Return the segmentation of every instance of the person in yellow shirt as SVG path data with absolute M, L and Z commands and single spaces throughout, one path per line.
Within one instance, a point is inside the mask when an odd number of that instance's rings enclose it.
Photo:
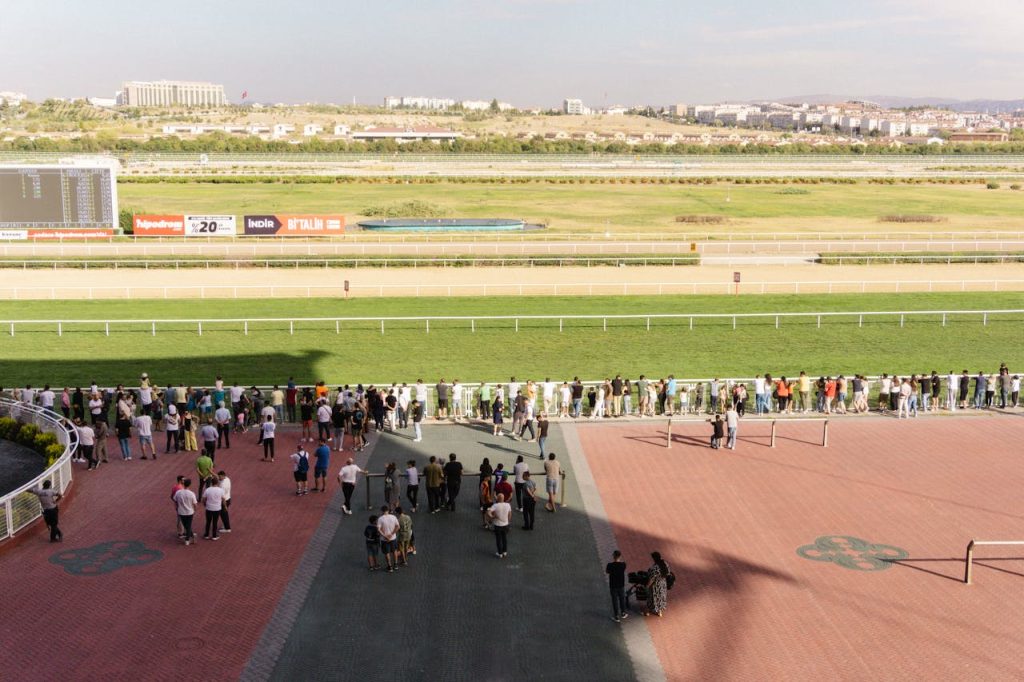
M 809 378 L 804 371 L 801 371 L 799 377 L 799 389 L 800 403 L 799 408 L 801 412 L 808 412 L 809 396 L 810 383 Z
M 284 423 L 284 411 L 285 395 L 278 385 L 274 385 L 271 395 L 271 404 L 275 412 L 277 423 Z

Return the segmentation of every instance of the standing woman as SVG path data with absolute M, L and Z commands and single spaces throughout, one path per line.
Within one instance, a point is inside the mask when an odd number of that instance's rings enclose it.
M 631 388 L 632 383 L 627 377 L 623 382 L 623 411 L 625 415 L 632 416 L 633 412 Z
M 196 436 L 197 426 L 196 420 L 192 415 L 191 411 L 186 410 L 184 414 L 182 429 L 184 434 L 184 451 L 198 451 Z
M 513 471 L 516 505 L 518 511 L 523 511 L 524 474 L 528 471 L 528 466 L 524 461 L 524 457 L 519 454 L 513 467 Z
M 71 400 L 73 419 L 84 420 L 85 416 L 84 417 L 85 396 L 80 387 L 77 387 L 71 397 Z
M 384 476 L 384 494 L 385 502 L 389 509 L 393 510 L 398 504 L 397 466 L 395 462 L 391 462 L 386 465 Z
M 785 376 L 781 376 L 776 385 L 777 403 L 778 413 L 785 413 L 789 404 L 790 392 L 790 385 Z
M 488 530 L 490 526 L 488 520 L 488 511 L 493 502 L 493 494 L 490 473 L 484 474 L 484 466 L 489 467 L 486 457 L 481 467 L 481 471 L 479 489 L 479 494 L 480 510 L 482 515 L 483 527 Z
M 500 436 L 502 431 L 503 417 L 503 403 L 500 391 L 495 398 L 491 407 L 492 411 L 493 431 L 493 436 Z
M 656 615 L 661 617 L 667 606 L 668 579 L 671 573 L 667 564 L 662 558 L 659 552 L 652 552 L 651 556 L 655 563 L 648 569 L 647 592 L 647 605 L 643 615 Z
M 70 419 L 71 413 L 71 396 L 68 388 L 66 386 L 61 395 L 60 399 L 61 411 L 65 419 Z

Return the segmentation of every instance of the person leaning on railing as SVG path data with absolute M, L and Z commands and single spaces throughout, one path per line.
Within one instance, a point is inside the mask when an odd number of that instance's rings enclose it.
M 50 542 L 62 542 L 63 534 L 58 525 L 58 521 L 59 513 L 58 504 L 63 497 L 61 493 L 52 489 L 52 483 L 49 479 L 42 482 L 42 488 L 30 491 L 38 497 L 42 510 L 42 514 L 47 527 L 50 531 Z

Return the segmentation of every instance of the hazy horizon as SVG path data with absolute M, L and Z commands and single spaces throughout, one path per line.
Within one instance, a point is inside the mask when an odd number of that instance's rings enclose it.
M 854 6 L 827 8 L 783 0 L 770 7 L 746 0 L 715 8 L 660 0 L 637 0 L 630 4 L 605 0 L 438 0 L 430 3 L 396 0 L 386 6 L 308 0 L 290 5 L 262 0 L 182 1 L 154 12 L 152 3 L 117 0 L 42 0 L 5 7 L 0 35 L 0 90 L 22 91 L 35 101 L 49 97 L 112 96 L 125 80 L 203 80 L 224 84 L 230 101 L 239 102 L 245 89 L 253 101 L 381 104 L 385 95 L 419 95 L 465 99 L 499 99 L 524 107 L 553 107 L 566 97 L 580 97 L 589 105 L 772 99 L 824 93 L 963 99 L 1021 99 L 1024 93 L 1015 77 L 1024 61 L 1024 14 L 1013 0 L 992 0 L 984 14 L 972 14 L 952 0 L 905 0 L 898 4 L 866 0 Z

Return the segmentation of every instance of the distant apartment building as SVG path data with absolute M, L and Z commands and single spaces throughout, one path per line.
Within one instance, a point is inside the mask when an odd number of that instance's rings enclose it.
M 839 126 L 841 131 L 845 134 L 850 135 L 854 135 L 859 133 L 861 121 L 860 117 L 844 115 L 845 116 L 840 117 Z
M 385 109 L 398 109 L 437 110 L 441 111 L 449 109 L 455 106 L 456 102 L 454 99 L 415 96 L 411 97 L 406 96 L 398 97 L 389 96 L 385 98 Z
M 819 129 L 824 126 L 824 118 L 826 114 L 819 112 L 804 111 L 799 114 L 799 126 L 801 129 L 810 130 Z
M 5 105 L 13 107 L 19 107 L 21 103 L 27 100 L 27 96 L 23 93 L 10 91 L 0 91 L 0 105 Z
M 769 123 L 772 128 L 783 130 L 793 130 L 798 126 L 800 114 L 790 111 L 785 111 L 783 112 L 777 112 L 769 114 L 767 118 Z
M 879 122 L 878 129 L 881 136 L 886 137 L 901 137 L 907 135 L 907 122 L 900 120 L 896 120 L 884 119 Z
M 363 141 L 393 140 L 399 143 L 404 143 L 420 141 L 430 141 L 434 142 L 451 141 L 462 137 L 461 133 L 444 128 L 433 126 L 392 127 L 368 126 L 363 130 L 351 132 L 352 140 Z
M 121 103 L 126 106 L 137 107 L 162 106 L 210 107 L 224 106 L 228 104 L 223 85 L 204 82 L 166 81 L 130 81 L 123 84 L 121 98 Z
M 582 99 L 568 98 L 563 101 L 563 113 L 569 115 L 582 115 L 590 112 L 584 105 Z
M 464 100 L 459 103 L 464 111 L 485 111 L 490 110 L 493 101 L 483 100 Z M 498 101 L 497 106 L 499 111 L 509 111 L 514 109 L 513 105 L 507 102 Z
M 914 137 L 926 137 L 935 126 L 935 124 L 930 122 L 909 122 L 907 125 L 907 135 Z

